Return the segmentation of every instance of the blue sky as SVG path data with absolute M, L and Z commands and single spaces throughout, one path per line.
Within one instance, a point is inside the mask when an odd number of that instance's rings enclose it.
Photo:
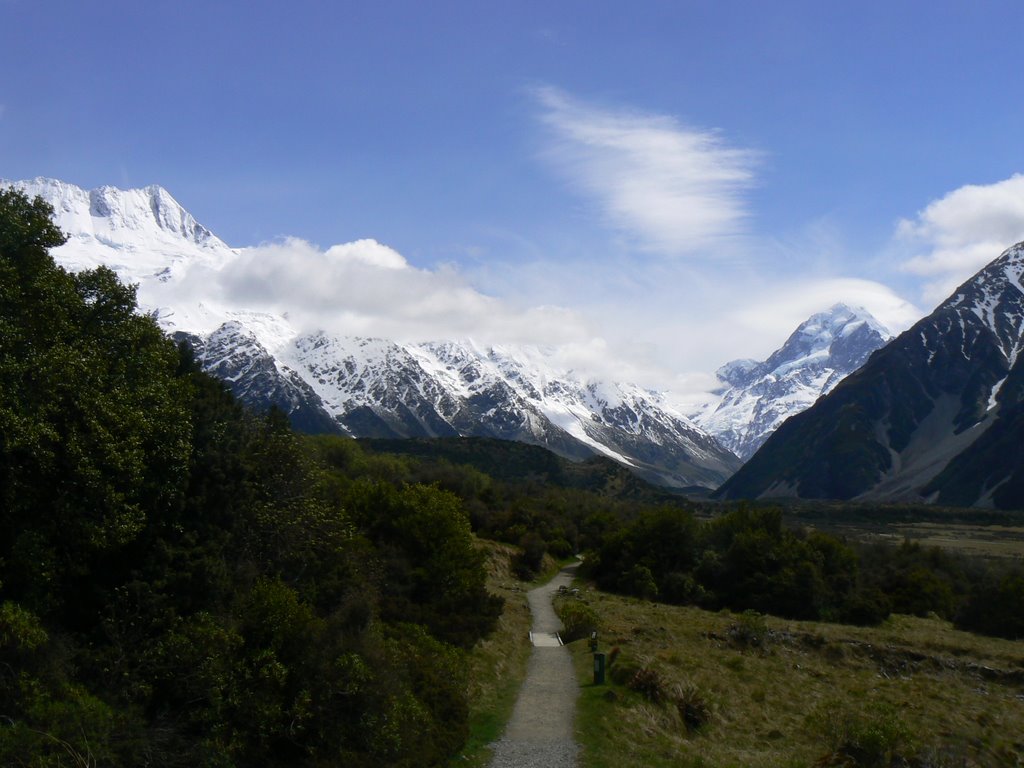
M 805 315 L 842 299 L 867 306 L 892 325 L 905 325 L 1024 234 L 1024 95 L 1020 37 L 1024 29 L 1024 4 L 1017 2 L 453 2 L 99 2 L 0 0 L 0 176 L 11 179 L 52 176 L 86 187 L 163 185 L 204 224 L 234 247 L 299 237 L 319 252 L 367 237 L 391 247 L 431 285 L 456 285 L 500 302 L 508 317 L 530 318 L 508 340 L 575 340 L 594 359 L 627 361 L 653 381 L 709 370 L 735 356 L 765 357 Z M 537 308 L 552 308 L 550 325 L 536 320 Z

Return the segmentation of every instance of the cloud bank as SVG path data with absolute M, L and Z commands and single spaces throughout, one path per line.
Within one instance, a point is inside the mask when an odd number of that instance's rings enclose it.
M 592 347 L 595 334 L 579 313 L 558 306 L 526 305 L 493 297 L 475 288 L 453 268 L 443 266 L 432 270 L 413 268 L 399 252 L 370 238 L 323 249 L 302 239 L 290 238 L 281 241 L 244 249 L 219 269 L 193 265 L 179 281 L 164 283 L 154 280 L 141 287 L 141 296 L 148 305 L 182 307 L 177 313 L 180 322 L 207 333 L 243 307 L 248 313 L 266 313 L 283 317 L 294 333 L 325 332 L 334 335 L 377 337 L 406 342 L 471 338 L 483 344 L 533 344 L 566 345 L 567 349 Z
M 757 152 L 729 147 L 715 131 L 687 129 L 671 117 L 597 108 L 575 100 L 556 88 L 546 87 L 534 92 L 543 109 L 542 119 L 554 137 L 546 156 L 573 186 L 598 203 L 608 225 L 629 235 L 641 250 L 676 256 L 691 254 L 713 247 L 741 232 L 748 214 L 743 192 L 753 184 Z
M 926 278 L 922 297 L 933 303 L 943 300 L 960 284 L 1012 245 L 1024 240 L 1024 174 L 1015 174 L 1009 178 L 989 185 L 968 185 L 961 187 L 930 203 L 912 219 L 900 221 L 897 230 L 897 241 L 914 253 L 902 266 L 903 271 Z

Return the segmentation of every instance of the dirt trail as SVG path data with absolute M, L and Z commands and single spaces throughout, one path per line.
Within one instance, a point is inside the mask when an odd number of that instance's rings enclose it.
M 577 563 L 564 569 L 548 583 L 529 592 L 528 597 L 532 618 L 532 634 L 534 646 L 530 659 L 526 678 L 522 686 L 511 718 L 501 739 L 496 743 L 491 768 L 575 768 L 579 749 L 574 739 L 573 724 L 579 687 L 568 649 L 560 645 L 556 637 L 562 626 L 552 607 L 552 596 L 560 586 L 571 585 Z

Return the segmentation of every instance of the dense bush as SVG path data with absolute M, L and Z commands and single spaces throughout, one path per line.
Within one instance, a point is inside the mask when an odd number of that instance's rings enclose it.
M 563 630 L 561 634 L 563 641 L 569 642 L 590 637 L 592 633 L 598 630 L 598 617 L 596 611 L 585 602 L 575 597 L 568 596 L 556 598 L 554 605 L 555 610 L 563 625 Z
M 699 524 L 689 510 L 677 507 L 648 509 L 608 530 L 596 552 L 586 558 L 585 568 L 601 587 L 626 594 L 678 604 L 693 604 L 712 609 L 752 610 L 797 619 L 818 619 L 868 625 L 884 621 L 891 612 L 957 618 L 960 626 L 1009 637 L 1024 636 L 1024 626 L 1015 618 L 1023 614 L 1007 606 L 1024 606 L 1020 576 L 997 573 L 986 575 L 985 569 L 963 557 L 908 542 L 896 547 L 884 545 L 853 547 L 835 537 L 819 532 L 806 532 L 784 526 L 780 509 L 739 506 Z
M 1001 574 L 991 573 L 974 584 L 955 621 L 957 628 L 1013 639 L 1024 639 L 1024 572 L 1018 566 Z
M 894 612 L 922 616 L 933 613 L 952 620 L 959 604 L 970 588 L 970 583 L 979 575 L 970 571 L 966 560 L 935 547 L 927 548 L 913 542 L 906 541 L 897 547 L 878 545 L 862 549 L 861 554 L 867 585 L 886 595 Z
M 597 554 L 586 561 L 587 570 L 603 588 L 678 604 L 695 604 L 710 608 L 750 609 L 794 618 L 859 619 L 877 622 L 886 616 L 872 611 L 871 599 L 861 589 L 857 554 L 841 541 L 820 533 L 805 534 L 785 528 L 778 509 L 753 510 L 742 506 L 705 523 L 698 523 L 690 512 L 674 506 L 645 511 L 605 539 Z
M 857 708 L 838 700 L 833 700 L 824 703 L 808 716 L 808 725 L 822 735 L 829 749 L 829 754 L 818 763 L 825 765 L 849 765 L 858 768 L 886 768 L 890 766 L 918 764 L 907 760 L 915 754 L 910 730 L 902 719 L 899 712 L 890 706 L 882 703 L 875 703 L 863 708 Z

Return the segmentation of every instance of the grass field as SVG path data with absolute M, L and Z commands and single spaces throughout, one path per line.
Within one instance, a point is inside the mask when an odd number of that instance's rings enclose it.
M 602 652 L 618 650 L 605 685 L 593 685 L 593 659 L 585 641 L 569 644 L 582 683 L 576 732 L 584 751 L 580 766 L 618 768 L 622 766 L 789 767 L 903 765 L 919 768 L 1024 766 L 1024 644 L 962 633 L 939 619 L 895 616 L 877 629 L 794 621 L 662 605 L 603 593 L 584 585 L 583 600 L 598 613 Z M 468 655 L 471 738 L 451 766 L 486 766 L 492 755 L 487 746 L 499 737 L 514 705 L 529 657 L 527 590 L 550 577 L 558 565 L 548 561 L 545 574 L 531 585 L 517 581 L 509 566 L 516 548 L 481 540 L 488 557 L 488 588 L 507 600 L 497 631 Z M 941 520 L 874 525 L 872 521 L 829 521 L 819 527 L 854 540 L 912 540 L 967 554 L 1018 559 L 1024 556 L 1024 527 Z M 646 696 L 627 685 L 638 669 L 646 669 Z M 681 714 L 697 712 L 707 723 L 688 731 Z
M 584 589 L 584 598 L 600 617 L 601 651 L 619 650 L 606 685 L 593 685 L 593 659 L 584 641 L 571 644 L 582 687 L 577 726 L 587 768 L 631 766 L 805 766 L 829 765 L 1024 766 L 1024 643 L 984 638 L 957 631 L 941 620 L 895 616 L 879 628 L 863 628 L 702 611 L 694 608 L 664 606 Z M 653 670 L 644 677 L 648 694 L 666 699 L 659 704 L 624 684 L 639 667 Z M 676 704 L 685 701 L 707 724 L 688 733 Z
M 1022 560 L 1024 556 L 1024 512 L 1005 512 L 989 510 L 951 509 L 923 507 L 883 507 L 802 502 L 786 507 L 785 518 L 789 524 L 818 530 L 845 538 L 851 541 L 899 543 L 907 539 L 925 546 L 937 546 L 954 553 L 991 558 Z
M 946 550 L 972 556 L 1024 560 L 1024 526 L 980 525 L 932 522 L 918 523 L 894 524 L 881 529 L 853 526 L 837 526 L 826 531 L 860 541 L 882 541 L 897 544 L 908 539 L 927 547 L 936 546 Z

